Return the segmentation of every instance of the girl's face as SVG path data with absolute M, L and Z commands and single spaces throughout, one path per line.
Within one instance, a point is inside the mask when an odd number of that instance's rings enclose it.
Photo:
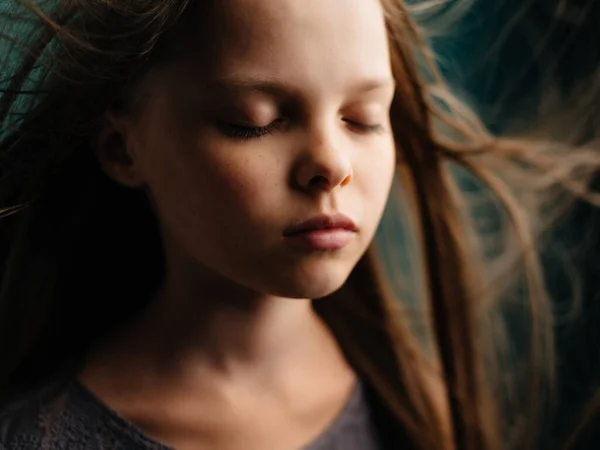
M 166 249 L 173 266 L 199 267 L 253 291 L 286 297 L 316 298 L 330 294 L 342 285 L 372 240 L 388 196 L 395 165 L 395 150 L 389 122 L 389 109 L 394 92 L 383 14 L 378 0 L 220 0 L 206 3 L 189 11 L 178 49 L 184 56 L 149 75 L 144 108 L 125 133 L 132 177 L 150 193 L 163 231 Z M 351 219 L 356 227 L 341 223 L 337 230 L 288 236 L 289 227 L 320 215 L 335 215 L 340 213 Z

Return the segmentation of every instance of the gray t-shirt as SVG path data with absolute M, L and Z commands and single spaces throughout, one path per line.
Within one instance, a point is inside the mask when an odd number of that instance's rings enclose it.
M 11 408 L 4 408 L 0 422 L 0 450 L 164 450 L 173 450 L 151 439 L 138 428 L 107 407 L 82 385 L 73 382 L 60 401 L 50 402 L 52 408 L 45 407 L 47 394 L 42 393 L 35 396 L 29 396 L 27 400 Z M 352 396 L 332 425 L 303 450 L 378 450 L 401 447 L 390 447 L 385 435 L 378 426 L 363 384 L 359 383 Z

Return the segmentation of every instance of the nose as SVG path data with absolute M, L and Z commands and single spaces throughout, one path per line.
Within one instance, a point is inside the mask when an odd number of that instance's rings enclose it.
M 334 131 L 328 131 L 324 130 L 313 134 L 308 140 L 304 150 L 301 154 L 294 176 L 297 185 L 302 189 L 309 192 L 328 192 L 350 183 L 353 176 L 353 168 L 349 154 Z

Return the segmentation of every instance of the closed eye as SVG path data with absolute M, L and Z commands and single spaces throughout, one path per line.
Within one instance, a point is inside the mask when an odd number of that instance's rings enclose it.
M 219 126 L 220 130 L 226 135 L 236 139 L 245 140 L 257 139 L 268 135 L 278 130 L 281 124 L 281 120 L 276 120 L 267 125 L 258 127 L 229 123 L 224 123 Z
M 345 123 L 353 129 L 360 132 L 365 133 L 381 133 L 385 131 L 385 128 L 380 124 L 366 124 L 351 120 L 347 119 L 343 119 Z

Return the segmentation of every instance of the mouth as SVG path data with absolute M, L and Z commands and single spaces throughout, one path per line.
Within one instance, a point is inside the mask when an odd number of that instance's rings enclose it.
M 339 250 L 347 246 L 355 236 L 358 230 L 357 224 L 348 217 L 342 214 L 335 215 L 322 215 L 316 216 L 308 220 L 295 224 L 285 230 L 283 235 L 291 242 L 306 249 L 318 251 L 326 251 Z

